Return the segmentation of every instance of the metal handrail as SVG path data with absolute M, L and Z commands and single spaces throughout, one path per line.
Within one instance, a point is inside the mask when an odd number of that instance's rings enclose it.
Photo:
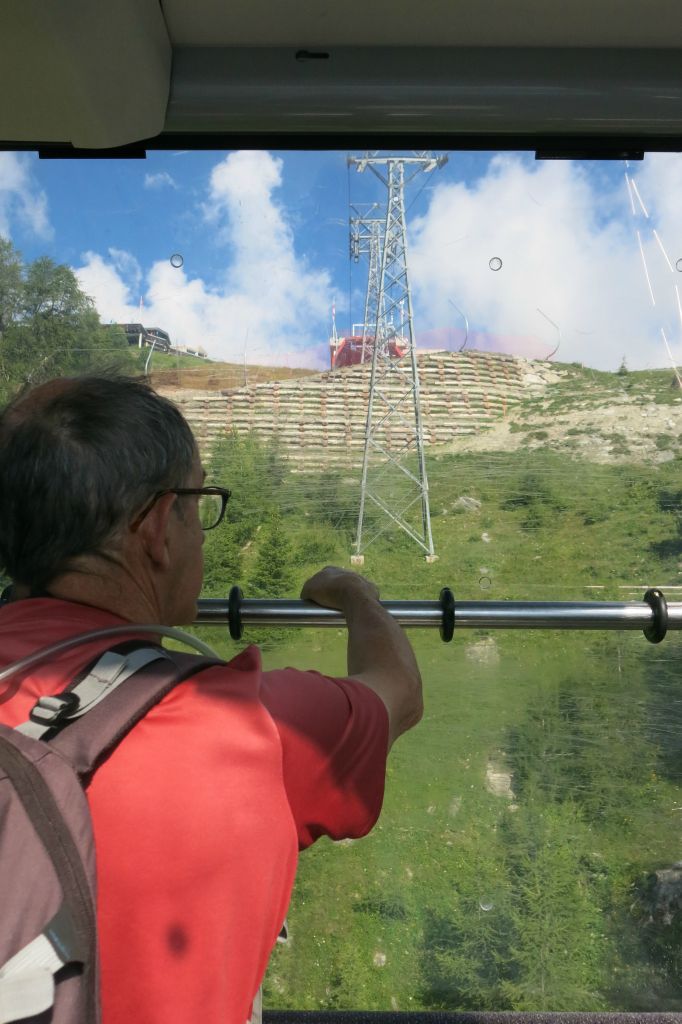
M 642 630 L 651 642 L 660 642 L 668 630 L 682 630 L 682 603 L 667 603 L 660 589 L 647 590 L 643 602 L 548 602 L 526 601 L 456 601 L 449 588 L 443 588 L 439 601 L 381 601 L 382 605 L 400 625 L 410 628 L 440 628 L 443 640 L 451 639 L 453 630 L 465 628 L 508 629 Z M 244 599 L 239 588 L 233 586 L 228 599 L 201 599 L 195 625 L 228 625 L 233 638 L 240 639 L 244 627 L 272 626 L 285 627 L 344 627 L 345 619 L 342 612 L 302 600 Z

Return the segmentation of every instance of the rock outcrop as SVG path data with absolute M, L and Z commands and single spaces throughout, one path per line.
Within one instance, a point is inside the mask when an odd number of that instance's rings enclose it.
M 644 906 L 648 915 L 648 923 L 662 925 L 666 927 L 682 920 L 682 860 L 667 868 L 658 870 L 648 876 L 643 886 L 642 898 Z

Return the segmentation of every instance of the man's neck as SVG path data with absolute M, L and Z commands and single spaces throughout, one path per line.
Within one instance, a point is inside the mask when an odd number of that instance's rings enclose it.
M 107 566 L 106 577 L 95 566 L 90 569 L 84 566 L 82 571 L 65 573 L 51 582 L 48 589 L 49 595 L 55 598 L 87 605 L 107 611 L 130 622 L 154 624 L 163 622 L 163 613 L 159 606 L 152 587 L 141 584 L 132 574 L 122 567 Z

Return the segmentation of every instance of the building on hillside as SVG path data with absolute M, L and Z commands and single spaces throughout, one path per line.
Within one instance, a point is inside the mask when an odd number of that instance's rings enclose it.
M 175 353 L 191 356 L 208 361 L 208 355 L 205 349 L 201 346 L 191 347 L 193 346 L 178 346 L 170 351 L 177 352 Z
M 170 352 L 172 349 L 170 338 L 168 333 L 160 328 L 153 327 L 145 329 L 147 336 L 152 338 L 155 343 L 155 347 L 159 348 L 163 351 Z
M 158 327 L 146 327 L 139 323 L 122 323 L 113 325 L 124 331 L 129 344 L 140 348 L 147 347 L 152 347 L 157 351 L 172 354 L 182 354 L 208 361 L 207 351 L 201 346 L 173 346 L 168 332 Z
M 151 328 L 146 328 L 140 323 L 120 323 L 115 325 L 125 333 L 129 345 L 134 345 L 140 348 L 147 347 L 153 347 L 158 350 L 166 352 L 170 352 L 172 349 L 170 338 L 167 332 L 155 327 Z

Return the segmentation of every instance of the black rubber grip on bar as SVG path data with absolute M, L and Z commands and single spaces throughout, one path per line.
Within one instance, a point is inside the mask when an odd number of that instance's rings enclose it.
M 665 638 L 668 627 L 668 610 L 666 598 L 662 592 L 656 588 L 650 588 L 644 595 L 643 599 L 651 607 L 654 614 L 653 622 L 643 630 L 644 635 L 649 642 L 654 643 L 659 643 Z
M 243 626 L 241 618 L 241 608 L 243 595 L 241 589 L 236 585 L 231 588 L 228 598 L 228 624 L 230 636 L 234 640 L 241 640 L 243 633 Z
M 454 633 L 455 623 L 455 598 L 453 593 L 450 588 L 444 587 L 440 593 L 440 600 L 442 608 L 442 620 L 440 628 L 440 633 L 441 639 L 445 642 L 451 642 Z

